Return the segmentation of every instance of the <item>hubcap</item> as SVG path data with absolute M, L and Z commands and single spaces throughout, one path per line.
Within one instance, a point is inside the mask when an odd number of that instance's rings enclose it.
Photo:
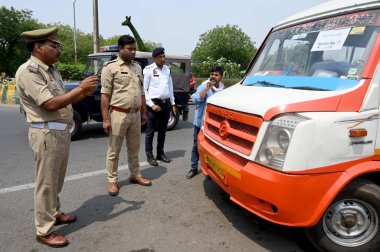
M 323 229 L 330 240 L 339 245 L 347 247 L 356 247 L 364 244 L 371 240 L 377 232 L 378 228 L 378 216 L 376 211 L 372 206 L 365 202 L 354 199 L 347 199 L 336 202 L 329 207 L 323 217 Z
M 74 131 L 75 125 L 75 120 L 72 120 L 70 129 L 69 130 L 70 134 L 71 133 Z
M 168 123 L 168 125 L 172 125 L 175 119 L 175 117 L 172 111 L 170 114 L 170 115 Z

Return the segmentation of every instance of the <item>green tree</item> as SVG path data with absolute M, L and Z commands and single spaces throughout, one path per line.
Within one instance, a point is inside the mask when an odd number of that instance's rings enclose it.
M 255 47 L 254 42 L 251 41 L 250 37 L 246 34 L 236 25 L 231 25 L 227 24 L 226 26 L 218 26 L 201 35 L 198 43 L 192 53 L 192 59 L 195 65 L 212 60 L 217 60 L 223 58 L 227 59 L 230 62 L 238 64 L 242 69 L 246 68 L 257 49 Z M 198 76 L 203 76 L 202 72 L 197 72 L 198 67 L 194 67 L 194 74 Z
M 14 75 L 17 69 L 30 55 L 25 48 L 25 43 L 20 35 L 23 31 L 36 29 L 36 28 L 41 26 L 36 20 L 32 18 L 32 11 L 26 10 L 17 10 L 12 7 L 8 9 L 4 6 L 0 8 L 0 72 L 5 72 L 7 75 L 12 76 Z
M 60 62 L 66 64 L 74 64 L 74 32 L 72 27 L 68 25 L 59 23 L 53 23 L 48 25 L 50 27 L 54 26 L 58 27 L 58 35 L 59 39 L 62 43 L 62 49 L 61 53 Z M 92 34 L 87 34 L 77 29 L 77 55 L 78 63 L 82 64 L 86 63 L 87 55 L 93 52 L 93 46 L 92 41 L 93 39 Z
M 212 59 L 212 58 L 208 56 L 206 60 L 195 65 L 194 65 L 192 69 L 194 73 L 198 73 L 195 75 L 202 77 L 208 77 L 210 72 L 210 69 L 215 66 L 219 66 L 223 67 L 224 71 L 224 77 L 229 78 L 240 78 L 240 65 L 222 57 L 216 60 Z

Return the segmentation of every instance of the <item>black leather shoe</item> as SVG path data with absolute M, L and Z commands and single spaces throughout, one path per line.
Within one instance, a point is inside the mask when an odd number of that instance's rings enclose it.
M 170 163 L 170 160 L 163 154 L 157 154 L 156 159 L 162 161 L 166 163 Z
M 198 174 L 198 170 L 192 169 L 186 174 L 186 178 L 189 179 L 190 179 Z
M 148 157 L 147 160 L 148 163 L 153 166 L 158 166 L 158 164 L 155 158 L 153 157 Z

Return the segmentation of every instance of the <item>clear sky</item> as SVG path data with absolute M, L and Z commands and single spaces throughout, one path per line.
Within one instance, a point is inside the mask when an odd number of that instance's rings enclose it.
M 162 0 L 158 1 L 152 0 L 98 0 L 99 33 L 106 38 L 116 35 L 131 34 L 129 28 L 121 25 L 126 16 L 132 16 L 132 22 L 142 38 L 162 44 L 168 54 L 185 54 L 190 55 L 199 40 L 200 35 L 219 25 L 223 26 L 227 24 L 237 25 L 259 46 L 271 27 L 287 17 L 303 10 L 327 1 L 328 0 Z M 74 0 L 0 0 L 0 6 L 13 7 L 18 10 L 25 9 L 33 11 L 33 17 L 42 23 L 62 23 L 74 27 L 73 8 Z M 93 33 L 93 0 L 75 0 L 76 28 L 87 33 Z

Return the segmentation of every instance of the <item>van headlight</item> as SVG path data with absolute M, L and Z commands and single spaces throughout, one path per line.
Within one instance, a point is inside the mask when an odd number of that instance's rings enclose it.
M 309 119 L 298 115 L 286 115 L 277 118 L 272 121 L 269 126 L 266 133 L 257 155 L 255 159 L 255 162 L 274 169 L 278 170 L 282 170 L 286 155 L 288 149 L 295 129 L 299 123 Z

